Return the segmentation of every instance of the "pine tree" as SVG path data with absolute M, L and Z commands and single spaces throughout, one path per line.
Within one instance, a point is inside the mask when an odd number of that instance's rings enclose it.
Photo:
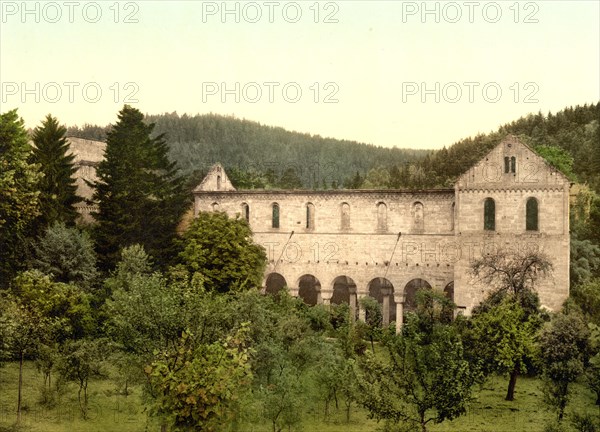
M 32 222 L 38 214 L 39 206 L 36 186 L 40 176 L 37 172 L 37 167 L 27 161 L 31 149 L 23 120 L 19 118 L 16 109 L 0 115 L 0 287 L 6 287 L 24 262 L 24 248 L 25 238 L 31 226 Z
M 65 137 L 67 129 L 59 124 L 57 119 L 48 114 L 40 127 L 35 128 L 33 134 L 34 147 L 30 158 L 31 162 L 39 164 L 43 177 L 40 181 L 38 186 L 40 193 L 40 206 L 41 214 L 38 219 L 37 229 L 42 231 L 56 222 L 62 222 L 68 225 L 74 225 L 77 213 L 73 205 L 82 200 L 76 194 L 77 187 L 75 178 L 73 176 L 76 171 L 74 164 L 74 155 L 68 153 L 69 144 Z
M 98 181 L 93 184 L 95 191 L 93 198 L 99 205 L 99 211 L 93 215 L 98 223 L 95 229 L 95 236 L 101 269 L 108 270 L 118 261 L 120 248 L 137 244 L 143 245 L 146 251 L 155 258 L 155 262 L 165 264 L 173 253 L 173 240 L 176 234 L 176 227 L 185 209 L 186 196 L 184 190 L 182 178 L 178 177 L 176 164 L 169 161 L 167 155 L 167 145 L 162 134 L 152 139 L 151 135 L 155 125 L 143 123 L 143 113 L 125 104 L 118 116 L 119 120 L 108 133 L 105 158 L 99 165 L 97 171 Z

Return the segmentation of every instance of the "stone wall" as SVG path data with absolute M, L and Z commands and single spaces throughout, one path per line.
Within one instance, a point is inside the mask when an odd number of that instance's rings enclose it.
M 473 278 L 470 271 L 471 260 L 494 248 L 528 248 L 542 251 L 550 257 L 554 268 L 552 276 L 539 281 L 537 288 L 543 305 L 556 311 L 568 296 L 569 278 L 569 181 L 526 146 L 510 136 L 460 178 L 453 189 L 439 189 L 418 191 L 378 190 L 291 191 L 269 190 L 236 191 L 221 179 L 221 188 L 216 188 L 216 175 L 223 175 L 222 168 L 213 170 L 196 190 L 194 211 L 223 211 L 234 217 L 247 218 L 254 234 L 255 241 L 265 247 L 269 261 L 265 276 L 266 287 L 274 274 L 280 275 L 293 294 L 300 295 L 308 302 L 327 302 L 341 298 L 335 293 L 342 284 L 351 305 L 356 303 L 356 297 L 371 295 L 378 298 L 391 313 L 383 319 L 402 315 L 402 304 L 409 305 L 416 287 L 428 285 L 446 291 L 466 314 L 487 295 L 488 288 Z M 535 197 L 538 205 L 538 230 L 526 230 L 526 202 Z M 495 201 L 495 226 L 493 230 L 484 230 L 484 203 L 487 197 Z M 309 281 L 316 294 L 310 297 L 303 288 Z M 274 206 L 278 207 L 279 223 L 274 225 Z

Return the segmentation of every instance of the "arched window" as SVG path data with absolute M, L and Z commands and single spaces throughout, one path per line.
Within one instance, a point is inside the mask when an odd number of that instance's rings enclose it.
M 312 203 L 308 203 L 306 207 L 306 228 L 310 230 L 314 229 L 315 223 L 315 208 L 313 204 Z
M 387 231 L 387 207 L 385 203 L 381 202 L 377 204 L 377 227 L 378 231 Z
M 217 177 L 217 190 L 220 190 L 221 188 L 221 177 L 219 174 Z
M 451 206 L 451 228 L 450 226 L 451 231 L 454 231 L 455 227 L 455 202 L 453 202 Z
M 526 231 L 538 231 L 538 202 L 536 198 L 531 197 L 527 200 L 526 205 Z
M 250 212 L 249 205 L 246 203 L 242 203 L 241 207 L 242 209 L 242 215 L 245 220 L 249 223 L 250 216 Z
M 484 230 L 488 230 L 495 231 L 495 201 L 491 198 L 486 198 L 484 202 Z
M 511 173 L 516 173 L 516 158 L 517 157 L 513 156 L 511 158 Z
M 272 228 L 279 228 L 280 226 L 280 209 L 278 204 L 275 202 L 272 206 Z
M 341 229 L 344 230 L 349 230 L 350 228 L 350 207 L 348 203 L 342 203 L 341 208 Z
M 218 203 L 216 202 L 215 201 L 212 205 L 212 210 L 215 212 L 219 211 L 220 208 Z
M 510 158 L 507 156 L 505 156 L 504 159 L 504 171 L 505 173 L 509 173 L 510 167 Z

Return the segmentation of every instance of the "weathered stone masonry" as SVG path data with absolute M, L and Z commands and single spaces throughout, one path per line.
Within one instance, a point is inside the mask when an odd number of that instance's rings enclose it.
M 553 311 L 559 309 L 569 292 L 569 180 L 514 137 L 509 137 L 458 179 L 454 188 L 413 191 L 397 190 L 336 190 L 318 191 L 296 190 L 235 190 L 222 167 L 216 164 L 195 191 L 194 211 L 223 211 L 230 215 L 247 219 L 254 233 L 254 240 L 266 249 L 269 262 L 265 275 L 264 289 L 274 291 L 284 286 L 310 304 L 348 302 L 364 319 L 364 312 L 358 306 L 358 298 L 370 295 L 382 302 L 385 323 L 393 321 L 400 327 L 403 312 L 413 306 L 415 290 L 424 287 L 440 288 L 452 297 L 462 311 L 467 314 L 486 296 L 486 289 L 468 272 L 472 259 L 496 248 L 532 248 L 543 251 L 551 257 L 554 268 L 552 277 L 540 280 L 537 287 L 542 304 Z

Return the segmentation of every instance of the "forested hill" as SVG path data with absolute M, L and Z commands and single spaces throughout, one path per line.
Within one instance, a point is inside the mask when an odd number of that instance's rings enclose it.
M 317 188 L 339 186 L 348 178 L 355 176 L 357 172 L 364 174 L 372 167 L 398 165 L 415 162 L 423 158 L 429 151 L 379 147 L 351 141 L 347 141 L 288 131 L 282 128 L 263 125 L 257 122 L 212 114 L 189 116 L 173 113 L 146 116 L 146 121 L 156 123 L 155 134 L 165 133 L 170 147 L 170 157 L 178 163 L 184 175 L 193 174 L 194 182 L 214 163 L 221 162 L 227 171 L 232 173 L 232 178 L 247 187 L 300 187 Z M 107 128 L 87 125 L 81 129 L 70 127 L 68 135 L 104 140 Z
M 425 180 L 425 186 L 449 185 L 468 168 L 476 163 L 504 137 L 509 134 L 516 135 L 529 146 L 540 151 L 540 146 L 559 147 L 573 158 L 572 179 L 587 183 L 600 193 L 600 102 L 596 104 L 570 107 L 555 114 L 549 113 L 545 116 L 541 113 L 528 115 L 501 127 L 496 132 L 460 140 L 448 148 L 433 152 L 422 161 L 423 171 L 428 174 Z
M 212 114 L 190 116 L 174 114 L 147 115 L 146 121 L 156 123 L 155 134 L 164 133 L 170 146 L 170 157 L 177 162 L 185 175 L 190 177 L 190 185 L 199 182 L 208 168 L 215 162 L 221 162 L 230 174 L 235 185 L 241 188 L 279 187 L 284 188 L 362 187 L 369 188 L 417 188 L 451 186 L 458 176 L 480 159 L 507 134 L 517 135 L 527 144 L 539 150 L 539 146 L 554 146 L 562 149 L 573 158 L 573 179 L 586 183 L 600 192 L 600 103 L 567 108 L 555 114 L 532 114 L 500 127 L 498 131 L 461 140 L 448 147 L 438 151 L 386 148 L 288 131 L 282 128 L 263 125 L 256 122 Z M 105 140 L 108 127 L 86 125 L 82 128 L 70 127 L 67 135 L 90 139 Z

